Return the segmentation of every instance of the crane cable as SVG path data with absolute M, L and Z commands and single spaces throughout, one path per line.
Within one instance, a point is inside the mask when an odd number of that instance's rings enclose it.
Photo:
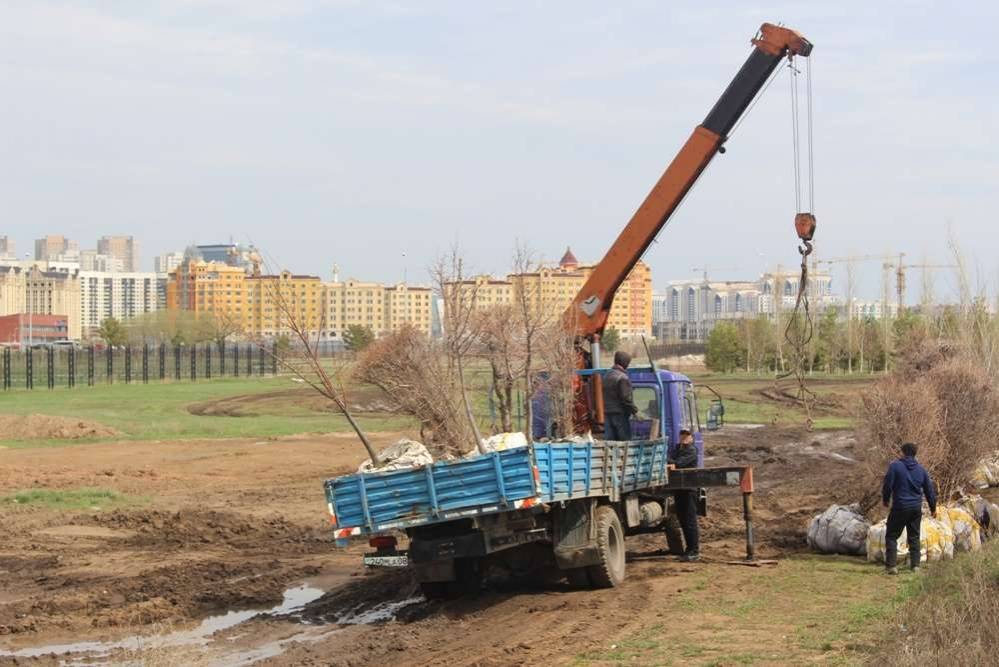
M 800 274 L 795 305 L 784 331 L 785 340 L 794 350 L 792 369 L 775 377 L 775 394 L 777 381 L 794 375 L 798 385 L 795 400 L 805 409 L 807 429 L 811 430 L 813 425 L 812 408 L 817 397 L 807 386 L 805 378 L 805 361 L 808 352 L 807 348 L 813 337 L 814 329 L 808 294 L 808 257 L 813 249 L 810 241 L 806 240 L 798 248 L 801 258 Z M 801 213 L 800 109 L 798 87 L 798 71 L 794 65 L 793 56 L 789 55 L 790 85 L 792 120 L 793 163 L 796 211 Z M 812 116 L 811 59 L 807 57 L 806 80 L 808 175 L 808 194 L 809 212 L 814 215 L 814 176 Z

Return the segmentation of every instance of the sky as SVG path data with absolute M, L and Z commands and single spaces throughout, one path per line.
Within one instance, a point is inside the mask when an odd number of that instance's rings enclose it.
M 999 71 L 996 48 L 999 4 L 981 2 L 659 2 L 475 2 L 444 0 L 110 0 L 92 3 L 4 0 L 0 7 L 0 232 L 30 252 L 32 238 L 61 233 L 91 248 L 102 234 L 132 234 L 140 241 L 144 268 L 151 270 L 153 255 L 195 244 L 233 241 L 258 245 L 272 266 L 329 278 L 334 263 L 344 278 L 427 283 L 430 262 L 455 243 L 475 272 L 505 273 L 518 240 L 552 262 L 569 246 L 582 261 L 598 261 L 695 126 L 699 124 L 750 52 L 749 40 L 763 21 L 783 22 L 811 40 L 816 243 L 819 258 L 905 252 L 910 262 L 950 263 L 949 238 L 957 239 L 979 283 L 993 285 L 999 275 L 999 233 L 993 220 L 999 199 Z M 742 279 L 797 264 L 789 71 L 782 71 L 646 254 L 657 287 L 707 271 L 712 279 Z M 880 263 L 862 262 L 855 269 L 859 295 L 879 293 Z M 937 271 L 935 292 L 945 296 L 957 283 L 952 271 Z M 844 291 L 844 264 L 833 264 L 838 291 Z M 909 299 L 918 299 L 918 273 L 911 273 Z

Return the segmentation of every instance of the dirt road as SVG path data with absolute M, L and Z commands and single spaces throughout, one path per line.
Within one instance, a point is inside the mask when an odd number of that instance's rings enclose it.
M 4 541 L 0 550 L 0 663 L 57 664 L 52 645 L 80 642 L 106 642 L 72 647 L 72 655 L 118 661 L 138 657 L 150 664 L 386 664 L 493 665 L 566 663 L 581 655 L 598 665 L 618 650 L 616 641 L 657 626 L 659 641 L 677 641 L 678 650 L 701 631 L 690 628 L 691 609 L 674 603 L 695 585 L 705 594 L 736 595 L 761 577 L 778 576 L 779 569 L 765 571 L 722 563 L 743 556 L 742 517 L 737 493 L 713 495 L 703 530 L 706 562 L 689 566 L 656 553 L 663 545 L 651 536 L 630 541 L 629 579 L 621 589 L 577 592 L 559 581 L 529 589 L 500 581 L 477 599 L 428 604 L 404 575 L 363 573 L 358 563 L 363 544 L 340 550 L 329 543 L 321 479 L 354 469 L 363 456 L 351 436 L 333 435 L 261 440 L 115 443 L 0 451 L 0 494 L 31 487 L 113 489 L 130 499 L 118 508 L 65 510 L 30 506 L 0 512 Z M 756 465 L 758 545 L 762 556 L 779 556 L 802 549 L 807 518 L 837 499 L 847 499 L 856 469 L 851 436 L 840 431 L 814 434 L 768 427 L 727 429 L 710 436 L 708 465 L 738 460 Z M 728 643 L 748 647 L 784 645 L 763 635 L 782 632 L 779 623 Z M 401 434 L 379 434 L 379 446 L 394 441 Z

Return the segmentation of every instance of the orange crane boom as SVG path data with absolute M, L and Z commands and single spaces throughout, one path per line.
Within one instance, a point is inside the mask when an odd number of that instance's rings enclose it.
M 764 22 L 752 43 L 754 47 L 749 57 L 702 123 L 694 131 L 602 259 L 597 265 L 565 313 L 566 326 L 575 331 L 578 338 L 588 340 L 598 348 L 592 363 L 598 363 L 599 338 L 605 328 L 615 293 L 674 212 L 716 153 L 722 152 L 729 133 L 763 87 L 783 58 L 793 56 L 808 57 L 813 45 L 796 31 Z M 799 237 L 806 242 L 811 241 L 816 219 L 809 213 L 798 213 L 795 222 Z

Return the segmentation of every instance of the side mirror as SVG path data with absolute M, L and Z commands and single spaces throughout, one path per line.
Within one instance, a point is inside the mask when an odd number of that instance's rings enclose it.
M 724 424 L 724 418 L 725 410 L 723 402 L 719 399 L 714 399 L 709 408 L 706 421 L 706 427 L 708 431 L 715 431 L 720 429 Z

